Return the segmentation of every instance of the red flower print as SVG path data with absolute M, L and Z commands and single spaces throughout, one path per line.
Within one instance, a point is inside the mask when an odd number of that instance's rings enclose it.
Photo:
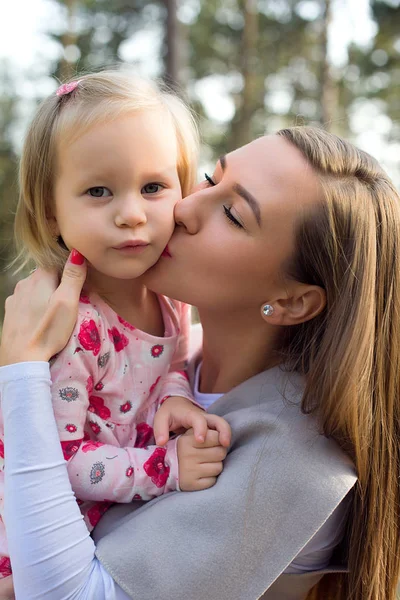
M 90 440 L 89 442 L 85 443 L 84 444 L 81 449 L 82 449 L 83 452 L 86 453 L 90 451 L 94 451 L 98 448 L 104 445 L 103 443 L 92 441 Z
M 94 464 L 93 465 L 90 472 L 90 479 L 92 484 L 96 484 L 100 482 L 104 478 L 105 474 L 105 467 L 104 463 L 99 461 Z
M 89 421 L 89 424 L 93 432 L 97 435 L 101 432 L 101 428 L 100 427 L 97 423 L 93 421 Z
M 5 556 L 4 556 L 0 558 L 0 573 L 3 578 L 4 578 L 11 575 L 12 573 L 11 567 L 11 563 L 9 558 Z
M 94 527 L 96 526 L 100 519 L 112 503 L 110 502 L 101 502 L 103 503 L 98 503 L 91 507 L 87 512 L 87 516 L 91 525 Z
M 91 376 L 89 376 L 86 383 L 86 389 L 89 394 L 93 391 L 93 377 Z
M 164 348 L 164 346 L 159 344 L 157 344 L 153 346 L 152 345 L 151 352 L 152 357 L 157 358 L 162 355 Z
M 105 420 L 111 416 L 111 412 L 109 408 L 104 405 L 104 399 L 100 397 L 94 396 L 93 395 L 89 397 L 89 405 L 88 410 L 93 413 L 97 414 L 101 418 Z
M 136 494 L 133 496 L 133 500 L 142 500 L 142 498 L 140 494 Z
M 144 422 L 137 424 L 136 428 L 137 434 L 134 446 L 137 448 L 142 448 L 147 447 L 150 441 L 153 436 L 153 430 L 151 426 Z
M 104 384 L 102 382 L 98 382 L 95 386 L 95 390 L 97 391 L 101 391 L 104 387 Z
M 95 527 L 103 515 L 110 506 L 112 502 L 104 502 L 102 503 L 98 503 L 90 508 L 87 512 L 87 516 L 91 525 L 91 526 Z
M 67 462 L 78 450 L 82 442 L 82 438 L 78 440 L 68 441 L 61 441 L 61 445 L 64 457 L 64 458 Z
M 84 434 L 83 441 L 87 441 L 91 439 L 90 436 L 91 435 L 87 432 L 84 432 Z
M 127 477 L 131 477 L 133 474 L 134 470 L 132 466 L 131 466 L 126 469 L 126 475 Z
M 112 327 L 114 328 L 108 330 L 108 334 L 110 339 L 113 343 L 116 351 L 119 352 L 129 344 L 129 341 L 127 337 L 122 333 L 120 333 L 116 327 Z
M 75 433 L 77 431 L 77 427 L 73 424 L 67 424 L 64 429 L 70 433 Z
M 80 302 L 86 304 L 90 304 L 90 300 L 89 296 L 85 295 L 86 294 L 81 294 L 80 297 Z
M 101 346 L 100 335 L 97 327 L 93 319 L 89 320 L 85 320 L 82 322 L 78 336 L 78 340 L 85 350 L 89 350 L 92 351 L 94 356 L 96 356 L 99 354 Z
M 1 439 L 0 442 L 0 457 L 4 459 L 4 443 Z
M 135 327 L 125 320 L 122 317 L 118 316 L 118 319 L 121 324 L 128 329 L 132 331 L 135 330 Z
M 120 405 L 120 412 L 125 413 L 129 412 L 132 408 L 132 404 L 129 400 L 122 405 Z
M 151 394 L 153 392 L 161 378 L 161 376 L 159 376 L 156 380 L 151 386 L 149 390 L 149 394 Z
M 166 452 L 166 448 L 157 447 L 148 460 L 144 463 L 143 467 L 146 473 L 151 479 L 152 482 L 159 488 L 163 487 L 166 483 L 169 475 L 170 469 L 168 465 L 164 463 Z

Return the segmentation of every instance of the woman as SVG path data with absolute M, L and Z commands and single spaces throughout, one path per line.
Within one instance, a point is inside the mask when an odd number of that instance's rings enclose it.
M 64 466 L 58 458 L 59 445 L 55 429 L 52 440 L 37 440 L 30 404 L 41 403 L 43 419 L 51 414 L 46 365 L 13 363 L 48 360 L 69 338 L 83 276 L 69 264 L 64 281 L 56 292 L 54 277 L 38 273 L 19 286 L 7 305 L 0 358 L 2 391 L 7 454 L 6 487 L 6 520 L 17 598 L 34 598 L 41 580 L 56 574 L 61 586 L 71 584 L 63 597 L 56 588 L 40 598 L 101 598 L 90 586 L 102 577 L 102 598 L 118 598 L 107 572 L 132 599 L 170 598 L 300 600 L 310 592 L 318 599 L 394 600 L 400 553 L 399 496 L 399 332 L 400 294 L 398 253 L 400 244 L 400 199 L 389 179 L 371 157 L 322 130 L 295 127 L 258 140 L 220 159 L 214 174 L 176 207 L 177 226 L 166 256 L 148 273 L 146 283 L 155 290 L 198 306 L 204 330 L 202 361 L 194 359 L 200 393 L 226 394 L 211 405 L 210 410 L 225 417 L 232 425 L 232 445 L 216 487 L 195 494 L 173 493 L 145 505 L 133 514 L 131 506 L 117 506 L 104 515 L 95 533 L 98 560 L 79 520 Z M 56 504 L 40 506 L 49 476 L 58 490 L 64 489 L 62 519 Z M 335 567 L 333 548 L 347 560 L 348 569 Z M 39 540 L 43 552 L 36 558 L 34 544 Z M 83 546 L 86 559 L 74 560 Z M 29 444 L 29 452 L 20 452 L 24 442 Z M 33 553 L 24 552 L 22 541 Z

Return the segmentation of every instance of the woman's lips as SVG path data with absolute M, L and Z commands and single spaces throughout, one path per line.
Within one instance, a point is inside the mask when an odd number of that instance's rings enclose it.
M 169 250 L 168 245 L 167 245 L 163 251 L 161 255 L 161 256 L 166 257 L 170 257 L 170 258 L 172 257 Z

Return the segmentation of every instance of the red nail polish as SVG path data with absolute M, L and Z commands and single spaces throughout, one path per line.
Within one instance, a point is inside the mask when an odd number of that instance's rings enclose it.
M 70 256 L 70 260 L 72 264 L 77 265 L 81 265 L 84 263 L 84 259 L 83 255 L 79 252 L 77 250 L 73 249 Z

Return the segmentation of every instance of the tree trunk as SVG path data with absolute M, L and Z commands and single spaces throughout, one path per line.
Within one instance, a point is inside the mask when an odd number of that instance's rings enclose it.
M 230 149 L 237 148 L 251 141 L 252 137 L 251 121 L 253 116 L 257 109 L 263 106 L 264 102 L 264 90 L 258 75 L 258 67 L 260 59 L 258 55 L 258 44 L 259 36 L 258 19 L 257 0 L 241 0 L 242 13 L 244 18 L 244 23 L 242 39 L 242 44 L 240 50 L 240 69 L 243 79 L 243 88 L 238 103 L 238 108 L 232 124 L 232 129 Z
M 167 83 L 173 86 L 179 85 L 180 81 L 180 51 L 180 25 L 177 16 L 177 0 L 165 0 L 166 12 L 166 42 L 165 65 L 165 73 L 164 77 Z
M 70 79 L 75 73 L 75 62 L 70 62 L 67 58 L 65 52 L 68 47 L 71 46 L 77 45 L 77 36 L 74 30 L 74 18 L 76 10 L 78 4 L 78 0 L 64 0 L 64 3 L 67 9 L 67 29 L 61 39 L 62 47 L 63 45 L 64 55 L 60 64 L 60 72 L 61 82 Z
M 328 52 L 328 42 L 329 30 L 332 18 L 332 11 L 331 0 L 325 0 L 324 5 L 324 12 L 322 18 L 321 45 L 322 51 L 320 86 L 321 110 L 320 122 L 326 130 L 330 130 L 336 114 L 337 104 L 337 87 L 332 75 Z

